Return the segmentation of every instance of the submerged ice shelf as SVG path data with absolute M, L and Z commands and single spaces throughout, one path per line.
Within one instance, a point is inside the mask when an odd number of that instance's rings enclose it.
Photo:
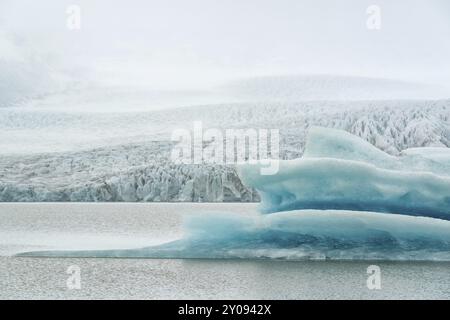
M 379 150 L 368 143 L 343 131 L 320 128 L 311 128 L 304 156 L 300 159 L 280 161 L 279 173 L 269 176 L 260 175 L 260 166 L 247 164 L 238 166 L 240 176 L 246 185 L 257 189 L 262 199 L 262 210 L 267 213 L 249 217 L 234 213 L 188 216 L 185 227 L 185 235 L 182 239 L 157 246 L 133 249 L 77 251 L 47 251 L 22 253 L 21 256 L 62 257 L 121 257 L 144 258 L 259 258 L 292 259 L 423 260 L 450 261 L 450 154 L 448 148 L 418 149 L 405 150 L 399 157 L 393 157 Z
M 20 256 L 61 257 L 168 258 L 232 258 L 305 259 L 322 260 L 326 259 L 365 260 L 425 260 L 450 261 L 450 221 L 429 218 L 379 214 L 368 212 L 338 211 L 330 210 L 297 210 L 257 216 L 245 216 L 235 213 L 229 213 L 192 216 L 185 222 L 185 235 L 183 239 L 157 246 L 136 249 L 75 251 L 45 251 L 24 253 Z

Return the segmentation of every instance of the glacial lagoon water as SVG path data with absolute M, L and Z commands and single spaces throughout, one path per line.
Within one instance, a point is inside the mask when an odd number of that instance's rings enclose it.
M 114 203 L 91 204 L 75 203 L 13 204 L 1 203 L 0 211 L 0 299 L 78 299 L 82 298 L 105 299 L 111 298 L 122 299 L 338 299 L 450 299 L 450 262 L 333 261 L 294 261 L 237 259 L 122 259 L 100 258 L 41 258 L 15 257 L 18 253 L 30 251 L 55 250 L 128 249 L 156 245 L 178 239 L 183 235 L 183 219 L 185 215 L 196 214 L 212 215 L 227 212 L 238 212 L 245 216 L 258 215 L 257 204 L 234 204 L 164 203 L 136 204 Z M 367 286 L 367 267 L 373 264 L 379 266 L 381 271 L 381 288 L 370 290 Z M 79 267 L 81 279 L 81 289 L 67 288 L 68 268 L 72 266 Z

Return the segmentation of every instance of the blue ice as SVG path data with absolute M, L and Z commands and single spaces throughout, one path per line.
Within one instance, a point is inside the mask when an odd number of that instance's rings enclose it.
M 187 218 L 185 229 L 187 234 L 181 239 L 158 246 L 121 250 L 61 251 L 46 251 L 25 253 L 21 256 L 66 257 L 163 258 L 234 258 L 267 259 L 318 260 L 422 260 L 450 261 L 450 221 L 421 217 L 415 217 L 393 214 L 389 215 L 370 212 L 338 211 L 328 210 L 296 210 L 265 215 L 247 216 L 231 213 L 191 216 Z
M 274 175 L 260 175 L 260 164 L 243 164 L 238 167 L 240 178 L 247 185 L 255 188 L 261 196 L 261 211 L 266 212 L 273 212 L 300 209 L 330 209 L 383 212 L 417 216 L 425 216 L 450 220 L 450 153 L 448 148 L 417 148 L 411 151 L 405 150 L 400 157 L 391 156 L 376 148 L 367 142 L 344 131 L 324 128 L 311 128 L 303 158 L 291 160 L 279 160 L 279 172 Z

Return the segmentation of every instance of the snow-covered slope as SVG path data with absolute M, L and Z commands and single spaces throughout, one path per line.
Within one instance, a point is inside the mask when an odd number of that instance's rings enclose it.
M 232 82 L 221 88 L 226 92 L 233 96 L 241 98 L 242 100 L 261 101 L 285 101 L 330 100 L 352 101 L 353 100 L 390 100 L 413 99 L 437 99 L 448 98 L 450 94 L 450 88 L 444 86 L 424 84 L 404 81 L 364 77 L 329 75 L 294 75 L 288 76 L 285 75 L 281 76 L 265 76 L 250 78 L 238 81 Z
M 168 141 L 173 130 L 181 128 L 192 130 L 194 121 L 202 121 L 204 128 L 270 128 L 281 129 L 283 158 L 295 158 L 301 156 L 308 128 L 313 125 L 342 129 L 360 137 L 388 153 L 395 154 L 402 150 L 414 147 L 450 147 L 450 100 L 406 100 L 404 101 L 363 101 L 343 102 L 329 101 L 285 103 L 240 103 L 197 106 L 158 111 L 124 112 L 87 112 L 64 110 L 59 111 L 36 108 L 12 108 L 0 109 L 0 136 L 9 138 L 0 140 L 0 154 L 24 154 L 74 151 L 117 144 L 145 141 Z

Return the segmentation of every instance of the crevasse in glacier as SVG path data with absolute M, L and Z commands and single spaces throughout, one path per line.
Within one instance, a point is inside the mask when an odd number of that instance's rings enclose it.
M 344 131 L 314 127 L 310 129 L 303 158 L 291 160 L 280 160 L 278 173 L 274 175 L 260 175 L 260 164 L 243 164 L 238 166 L 238 172 L 245 185 L 256 188 L 261 196 L 261 208 L 263 212 L 271 212 L 301 209 L 333 209 L 382 212 L 418 216 L 425 216 L 450 220 L 450 153 L 447 148 L 430 148 L 406 150 L 398 157 L 391 156 L 376 148 L 367 142 Z

